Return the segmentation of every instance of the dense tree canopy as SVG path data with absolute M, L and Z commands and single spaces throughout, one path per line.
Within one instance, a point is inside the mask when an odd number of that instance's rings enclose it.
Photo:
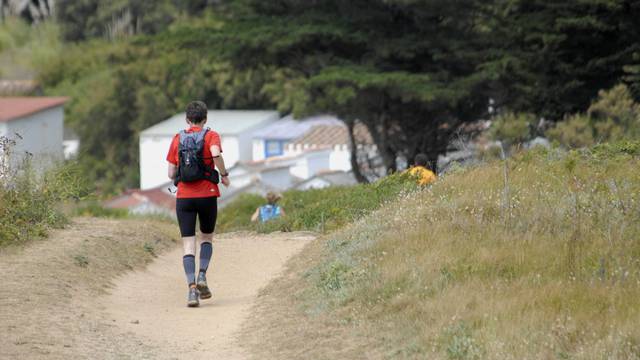
M 564 115 L 586 109 L 601 89 L 609 89 L 622 79 L 625 67 L 633 62 L 633 53 L 640 51 L 640 44 L 637 40 L 640 33 L 640 2 L 633 0 L 593 0 L 575 1 L 553 0 L 496 0 L 491 7 L 493 15 L 488 18 L 493 39 L 493 60 L 486 65 L 500 77 L 494 85 L 494 96 L 499 103 L 514 110 L 529 111 L 553 120 L 560 120 Z
M 569 114 L 586 111 L 600 90 L 625 81 L 636 98 L 640 93 L 640 50 L 638 41 L 640 3 L 632 0 L 587 0 L 572 2 L 557 0 L 456 0 L 313 0 L 159 1 L 119 0 L 106 3 L 95 0 L 56 1 L 58 18 L 66 38 L 77 43 L 67 45 L 58 58 L 49 61 L 41 76 L 48 93 L 74 96 L 66 117 L 83 139 L 81 160 L 109 190 L 137 185 L 137 132 L 181 109 L 192 98 L 204 99 L 211 108 L 277 108 L 283 113 L 291 112 L 299 116 L 320 112 L 336 113 L 351 129 L 358 120 L 369 128 L 381 154 L 384 167 L 390 171 L 398 169 L 397 158 L 411 159 L 418 152 L 426 153 L 434 165 L 439 154 L 445 152 L 460 125 L 490 116 L 489 107 L 498 113 L 521 112 L 559 122 Z

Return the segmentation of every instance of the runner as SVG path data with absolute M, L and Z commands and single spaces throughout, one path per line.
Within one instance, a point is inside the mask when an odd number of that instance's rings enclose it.
M 277 218 L 281 216 L 285 216 L 284 210 L 281 206 L 277 205 L 277 201 L 281 199 L 280 195 L 273 192 L 268 192 L 266 195 L 267 204 L 257 208 L 251 218 L 251 221 L 254 222 L 260 220 L 261 223 Z
M 434 172 L 427 168 L 428 159 L 425 154 L 420 153 L 415 156 L 414 162 L 414 166 L 407 170 L 409 174 L 416 177 L 418 185 L 428 185 L 434 182 L 437 178 Z
M 189 126 L 188 130 L 183 130 L 174 137 L 167 156 L 168 166 L 168 175 L 177 186 L 176 212 L 184 248 L 183 264 L 189 288 L 187 306 L 192 307 L 199 307 L 199 298 L 206 299 L 213 297 L 206 281 L 206 273 L 212 254 L 212 241 L 217 215 L 217 198 L 220 194 L 217 182 L 222 182 L 226 187 L 230 184 L 222 155 L 221 141 L 218 132 L 203 128 L 207 121 L 207 105 L 200 101 L 193 101 L 186 106 L 186 121 Z M 200 239 L 200 251 L 199 272 L 196 282 L 195 271 L 196 237 L 196 217 L 199 221 L 201 234 Z

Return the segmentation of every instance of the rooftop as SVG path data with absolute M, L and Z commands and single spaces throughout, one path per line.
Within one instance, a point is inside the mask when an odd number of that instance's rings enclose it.
M 303 135 L 310 129 L 315 126 L 324 125 L 331 125 L 338 126 L 342 124 L 342 121 L 335 117 L 330 115 L 321 115 L 309 117 L 299 120 L 294 119 L 291 115 L 289 115 L 263 128 L 259 129 L 252 134 L 253 138 L 279 140 L 291 140 Z
M 7 122 L 21 118 L 55 107 L 63 105 L 69 98 L 63 97 L 0 97 L 0 122 Z
M 340 125 L 320 125 L 314 126 L 302 136 L 296 139 L 291 143 L 294 145 L 331 146 L 338 145 L 348 145 L 350 142 L 347 127 L 342 124 Z M 356 123 L 354 127 L 354 136 L 357 144 L 372 144 L 373 142 L 372 138 L 366 126 L 360 123 Z
M 18 96 L 37 95 L 41 94 L 42 90 L 38 83 L 32 80 L 0 80 L 0 96 Z
M 234 135 L 254 128 L 266 122 L 274 120 L 279 118 L 279 114 L 277 111 L 265 110 L 210 110 L 208 113 L 208 120 L 206 125 L 217 132 L 222 135 Z M 140 135 L 159 135 L 172 136 L 186 128 L 186 115 L 184 112 L 175 115 L 170 118 L 142 131 Z

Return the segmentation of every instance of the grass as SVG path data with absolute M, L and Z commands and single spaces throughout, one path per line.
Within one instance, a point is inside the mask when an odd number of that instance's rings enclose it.
M 590 150 L 567 152 L 539 149 L 518 154 L 507 162 L 509 191 L 505 194 L 504 163 L 498 161 L 448 174 L 430 188 L 405 195 L 305 250 L 291 272 L 266 292 L 290 309 L 297 303 L 296 317 L 278 332 L 265 335 L 275 349 L 301 348 L 309 332 L 300 330 L 300 324 L 327 329 L 322 345 L 307 348 L 309 356 L 334 357 L 430 359 L 640 359 L 640 204 L 639 144 L 603 145 Z M 369 354 L 351 352 L 352 348 L 368 350 Z M 279 313 L 275 302 L 269 311 Z M 345 345 L 345 338 L 356 343 Z
M 372 184 L 363 184 L 347 187 L 331 187 L 323 189 L 314 189 L 305 191 L 295 190 L 285 191 L 279 203 L 287 213 L 286 217 L 268 222 L 264 224 L 254 224 L 249 220 L 256 208 L 266 203 L 264 199 L 258 195 L 248 194 L 243 195 L 219 212 L 217 231 L 223 232 L 239 230 L 256 230 L 260 232 L 308 230 L 326 233 L 340 228 L 361 218 L 402 193 L 408 193 L 417 189 L 415 181 L 407 175 L 397 174 Z

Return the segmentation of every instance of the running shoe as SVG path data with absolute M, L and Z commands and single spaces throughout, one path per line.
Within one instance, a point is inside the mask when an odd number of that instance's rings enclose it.
M 188 307 L 198 307 L 199 305 L 199 293 L 197 289 L 195 288 L 191 288 L 189 289 L 188 298 Z
M 212 297 L 212 294 L 207 284 L 206 277 L 204 272 L 200 272 L 198 276 L 197 283 L 197 288 L 200 293 L 200 298 L 203 299 L 208 299 Z

